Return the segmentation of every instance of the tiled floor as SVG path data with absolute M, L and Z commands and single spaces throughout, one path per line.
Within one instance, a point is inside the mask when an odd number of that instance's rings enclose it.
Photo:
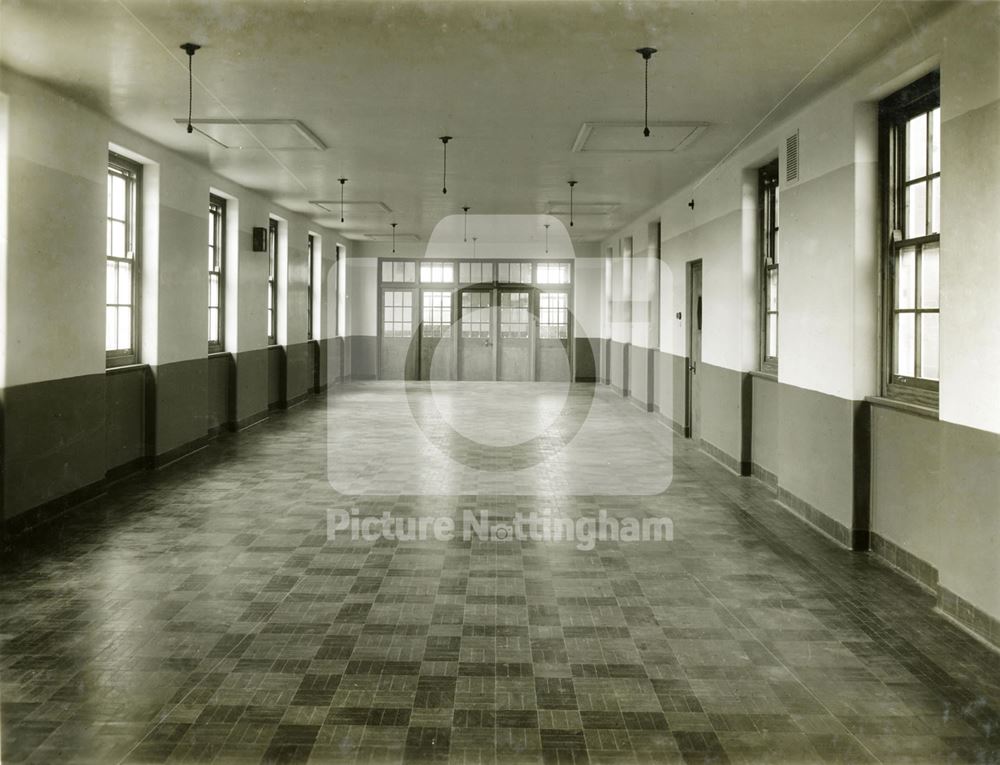
M 563 495 L 557 469 L 535 495 L 492 493 L 350 498 L 329 485 L 325 403 L 317 399 L 160 472 L 124 483 L 62 524 L 62 540 L 5 560 L 0 591 L 0 688 L 3 762 L 615 762 L 1000 762 L 1000 658 L 933 612 L 933 597 L 866 555 L 845 552 L 780 509 L 760 483 L 739 478 L 661 427 L 658 448 L 673 456 L 672 483 L 662 496 L 599 497 Z M 327 509 L 354 507 L 368 515 L 451 516 L 482 509 L 501 519 L 532 510 L 572 519 L 603 509 L 621 516 L 669 516 L 675 525 L 673 542 L 600 542 L 588 552 L 569 542 L 422 541 L 327 539 Z M 630 434 L 620 426 L 638 411 L 601 388 L 590 405 L 609 453 Z M 378 424 L 385 388 L 375 384 L 338 390 L 336 412 L 357 396 L 355 427 Z M 509 396 L 510 407 L 523 405 L 525 390 Z M 463 439 L 447 440 L 451 449 L 473 448 Z

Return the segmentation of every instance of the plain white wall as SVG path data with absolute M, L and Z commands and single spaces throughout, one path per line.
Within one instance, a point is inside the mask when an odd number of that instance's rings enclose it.
M 1000 289 L 1000 216 L 996 216 L 996 190 L 1000 185 L 997 101 L 1000 85 L 997 4 L 957 6 L 774 127 L 754 137 L 705 178 L 675 194 L 602 242 L 603 247 L 616 247 L 625 236 L 643 242 L 648 223 L 658 218 L 662 221 L 661 350 L 682 356 L 686 351 L 685 319 L 675 320 L 675 313 L 685 311 L 685 263 L 698 257 L 704 259 L 704 361 L 737 371 L 757 367 L 757 266 L 755 252 L 748 253 L 745 173 L 763 164 L 780 147 L 783 168 L 785 139 L 798 129 L 800 141 L 800 179 L 781 186 L 780 381 L 854 401 L 877 392 L 877 261 L 876 106 L 879 99 L 940 64 L 942 75 L 942 291 L 940 419 L 1000 433 L 1000 313 L 994 308 Z M 627 330 L 613 327 L 613 338 L 626 340 Z
M 227 349 L 237 352 L 266 346 L 266 254 L 251 252 L 250 227 L 267 225 L 268 214 L 280 215 L 290 227 L 285 321 L 289 343 L 305 340 L 305 233 L 311 228 L 335 243 L 337 236 L 302 216 L 282 208 L 47 88 L 42 83 L 4 69 L 1 88 L 9 100 L 9 144 L 3 158 L 19 193 L 9 200 L 6 304 L 3 318 L 7 323 L 6 386 L 104 372 L 104 277 L 107 156 L 110 146 L 144 162 L 141 363 L 160 364 L 207 356 L 207 292 L 206 245 L 209 195 L 213 190 L 239 202 L 231 207 L 230 233 L 239 232 L 236 248 L 227 259 Z

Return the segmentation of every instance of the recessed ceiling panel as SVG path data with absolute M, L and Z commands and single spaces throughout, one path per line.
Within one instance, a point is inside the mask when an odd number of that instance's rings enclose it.
M 323 150 L 327 148 L 321 140 L 299 120 L 282 118 L 272 119 L 232 118 L 195 118 L 190 121 L 197 131 L 218 145 L 226 149 L 247 150 L 295 151 L 306 150 Z M 187 124 L 187 118 L 174 118 L 177 124 Z
M 707 123 L 695 122 L 649 122 L 650 134 L 647 138 L 643 133 L 644 124 L 640 122 L 585 122 L 581 127 L 573 147 L 573 152 L 678 152 L 687 147 L 707 129 Z
M 371 200 L 345 200 L 341 203 L 339 199 L 334 200 L 310 200 L 310 204 L 314 205 L 325 211 L 330 212 L 338 210 L 342 204 L 345 210 L 349 210 L 356 213 L 368 214 L 379 213 L 392 213 L 393 211 L 388 205 L 381 201 Z
M 607 202 L 585 203 L 574 202 L 572 206 L 572 210 L 574 217 L 579 216 L 597 216 L 613 214 L 617 210 L 620 205 L 616 202 Z M 569 200 L 562 202 L 550 201 L 547 206 L 546 212 L 550 215 L 559 216 L 569 216 L 571 209 Z
M 840 81 L 903 43 L 898 33 L 903 5 L 907 22 L 919 31 L 943 13 L 974 14 L 948 2 L 849 3 L 842 0 L 628 3 L 625 14 L 620 0 L 501 2 L 266 2 L 259 0 L 128 0 L 124 1 L 4 0 L 0 56 L 5 86 L 23 74 L 247 188 L 348 231 L 388 231 L 390 221 L 428 241 L 439 220 L 469 204 L 474 212 L 545 213 L 546 200 L 559 200 L 560 221 L 568 227 L 568 178 L 577 179 L 574 237 L 605 237 L 699 178 L 748 136 L 758 138 Z M 340 199 L 337 177 L 350 176 L 347 196 L 370 201 L 390 195 L 394 212 L 345 208 L 345 224 L 336 203 L 327 212 L 307 200 Z M 649 68 L 651 137 L 643 139 L 643 70 L 634 48 L 648 44 L 659 49 Z M 177 46 L 190 39 L 204 46 L 193 59 L 194 87 L 190 94 L 186 58 Z M 603 199 L 620 203 L 612 213 L 588 214 L 582 203 Z M 443 134 L 449 132 L 447 195 L 442 194 Z M 198 137 L 188 136 L 183 127 L 192 95 Z M 570 152 L 578 133 L 588 158 Z M 891 81 L 895 67 L 886 59 L 879 65 Z M 442 29 L 461 45 L 442 45 Z
M 393 241 L 393 236 L 391 232 L 389 233 L 372 233 L 348 234 L 349 237 L 359 237 L 367 241 L 380 242 Z M 395 242 L 415 242 L 420 241 L 418 236 L 414 234 L 398 233 L 395 236 Z

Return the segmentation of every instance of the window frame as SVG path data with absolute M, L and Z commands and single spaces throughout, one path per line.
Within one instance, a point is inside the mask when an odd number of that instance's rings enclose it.
M 919 306 L 919 295 L 914 293 L 914 308 L 902 310 L 914 315 L 914 376 L 898 375 L 894 373 L 894 357 L 896 336 L 897 296 L 896 265 L 897 253 L 907 247 L 916 247 L 915 284 L 920 285 L 920 265 L 922 249 L 928 244 L 937 245 L 940 265 L 940 232 L 903 239 L 905 229 L 907 185 L 940 177 L 942 168 L 932 173 L 929 163 L 930 139 L 928 134 L 928 166 L 924 175 L 908 183 L 906 177 L 906 128 L 908 121 L 914 117 L 940 108 L 940 72 L 935 70 L 895 92 L 879 103 L 879 121 L 880 233 L 880 334 L 880 386 L 882 396 L 937 409 L 939 399 L 939 381 L 919 377 L 920 340 L 917 317 L 922 313 L 936 313 L 940 318 L 940 281 L 938 285 L 938 308 L 925 310 Z M 932 201 L 928 195 L 925 213 L 930 218 Z M 940 378 L 940 334 L 938 374 Z
M 111 257 L 107 254 L 110 243 L 106 242 L 105 271 L 109 262 L 126 262 L 130 264 L 132 274 L 131 283 L 131 343 L 128 349 L 106 350 L 106 369 L 136 364 L 140 363 L 141 294 L 142 236 L 142 189 L 143 167 L 141 163 L 110 150 L 108 156 L 108 179 L 114 170 L 125 178 L 127 195 L 125 228 L 126 232 L 126 251 L 131 243 L 133 255 L 132 259 Z M 106 293 L 105 316 L 105 339 L 107 335 L 107 308 L 111 305 L 123 305 L 119 303 L 108 304 Z M 108 228 L 107 223 L 110 219 L 110 210 L 106 210 L 106 233 Z
M 278 256 L 277 251 L 279 239 L 279 224 L 277 218 L 269 218 L 268 233 L 268 270 L 267 287 L 268 293 L 267 346 L 277 345 L 278 296 L 277 292 L 278 276 Z
M 759 308 L 759 370 L 777 376 L 780 354 L 778 324 L 780 313 L 780 259 L 778 246 L 779 222 L 779 190 L 780 186 L 779 159 L 775 159 L 758 169 L 758 226 L 759 284 L 758 298 Z M 768 328 L 771 314 L 775 315 L 775 335 L 774 342 L 776 354 L 772 356 L 768 354 L 770 336 Z M 769 307 L 769 277 L 772 271 L 775 275 L 775 308 L 772 312 Z
M 217 269 L 209 268 L 209 297 L 211 293 L 211 275 L 218 275 L 218 306 L 212 306 L 210 296 L 208 306 L 210 310 L 214 307 L 218 310 L 217 321 L 217 341 L 208 340 L 208 350 L 209 354 L 224 352 L 225 348 L 225 271 L 226 243 L 226 222 L 227 210 L 226 199 L 215 194 L 209 194 L 209 217 L 215 228 L 215 241 L 214 252 L 217 264 Z M 215 213 L 212 208 L 218 208 L 219 212 Z
M 313 286 L 314 272 L 315 236 L 311 233 L 307 233 L 307 266 L 306 289 L 306 336 L 307 340 L 313 340 L 314 336 L 313 324 L 314 304 L 314 291 Z

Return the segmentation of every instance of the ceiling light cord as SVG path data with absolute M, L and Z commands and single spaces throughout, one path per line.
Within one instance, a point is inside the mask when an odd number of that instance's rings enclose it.
M 193 113 L 193 57 L 195 53 L 201 46 L 197 44 L 189 42 L 181 45 L 180 48 L 185 51 L 188 57 L 188 73 L 189 77 L 188 88 L 188 116 L 186 128 L 186 132 L 189 134 L 193 133 L 192 117 Z
M 646 138 L 650 136 L 650 130 L 648 124 L 648 114 L 649 92 L 648 84 L 649 74 L 649 62 L 653 54 L 657 52 L 657 49 L 650 47 L 644 47 L 635 50 L 644 58 L 644 129 L 643 134 Z
M 644 102 L 644 136 L 649 138 L 650 132 L 648 125 L 648 75 L 649 59 L 645 59 Z
M 344 224 L 344 187 L 348 179 L 346 178 L 339 178 L 340 188 L 340 212 L 341 210 L 340 222 Z
M 549 252 L 549 242 L 548 237 L 550 224 L 544 224 L 545 232 L 545 253 L 548 254 Z
M 468 241 L 467 228 L 467 218 L 468 212 L 471 208 L 468 206 L 463 206 L 463 212 L 464 216 L 463 221 L 464 230 L 463 237 L 463 241 L 466 242 Z
M 397 222 L 391 223 L 392 229 L 392 251 L 395 255 L 396 249 L 396 242 L 395 244 L 396 236 L 396 230 Z
M 453 138 L 450 136 L 443 136 L 439 139 L 443 145 L 443 176 L 442 193 L 447 195 L 447 144 Z
M 570 219 L 569 223 L 570 227 L 574 227 L 574 187 L 578 182 L 574 180 L 570 180 L 568 184 L 570 188 Z

